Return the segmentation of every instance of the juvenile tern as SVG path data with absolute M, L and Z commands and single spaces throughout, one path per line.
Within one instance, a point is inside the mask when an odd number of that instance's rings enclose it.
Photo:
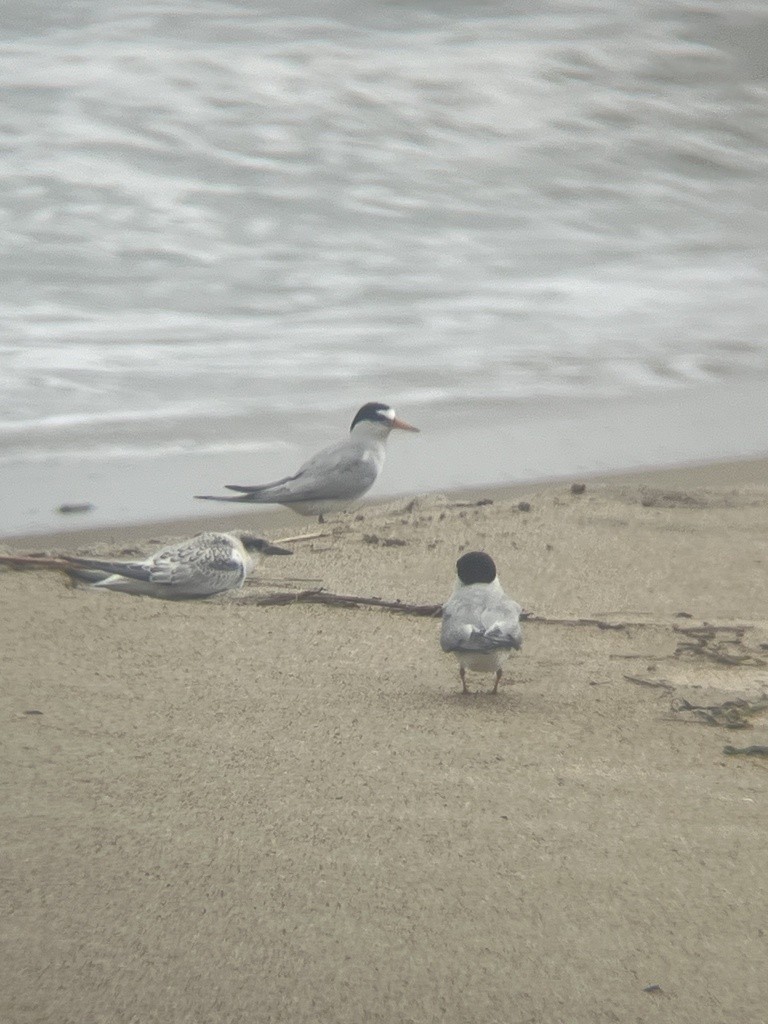
M 61 560 L 69 574 L 92 587 L 171 600 L 200 599 L 241 587 L 260 555 L 287 555 L 293 552 L 254 535 L 240 531 L 236 533 L 204 532 L 182 542 L 164 547 L 143 561 L 124 562 L 62 555 Z
M 505 594 L 499 581 L 494 561 L 487 553 L 476 551 L 464 554 L 456 563 L 458 578 L 454 592 L 443 608 L 440 642 L 444 652 L 454 654 L 460 665 L 459 672 L 464 693 L 469 692 L 466 682 L 466 671 L 481 672 L 495 672 L 495 681 L 492 692 L 497 693 L 502 673 L 501 666 L 513 649 L 518 651 L 522 645 L 522 634 L 519 622 L 522 607 Z
M 384 403 L 370 402 L 361 407 L 352 421 L 349 437 L 326 447 L 306 461 L 295 474 L 263 485 L 226 485 L 229 490 L 241 492 L 238 496 L 196 495 L 204 500 L 283 505 L 302 515 L 318 516 L 322 522 L 324 513 L 345 508 L 366 493 L 377 479 L 385 460 L 385 445 L 391 431 L 395 429 L 418 432 L 417 428 L 397 418 L 394 410 Z

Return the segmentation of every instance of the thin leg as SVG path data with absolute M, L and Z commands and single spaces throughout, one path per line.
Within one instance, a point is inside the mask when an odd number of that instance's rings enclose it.
M 466 674 L 465 669 L 462 665 L 460 668 L 460 676 L 462 683 L 463 693 L 470 693 L 466 684 Z
M 498 693 L 498 688 L 502 675 L 502 669 L 500 668 L 496 670 L 495 679 L 495 683 L 492 692 L 494 694 Z

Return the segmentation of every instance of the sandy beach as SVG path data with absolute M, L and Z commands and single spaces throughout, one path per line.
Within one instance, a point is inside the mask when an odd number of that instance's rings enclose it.
M 323 535 L 294 543 L 294 557 L 266 561 L 242 591 L 205 602 L 174 603 L 71 588 L 58 572 L 0 570 L 3 623 L 3 946 L 0 1018 L 10 1024 L 364 1024 L 607 1024 L 672 1020 L 679 1024 L 768 1021 L 765 885 L 768 688 L 768 461 L 749 461 L 586 481 L 585 493 L 572 494 L 570 483 L 388 501 L 319 526 L 284 512 L 75 533 L 5 542 L 5 551 L 78 551 L 132 557 L 201 528 L 256 527 L 275 539 L 307 532 Z M 315 581 L 290 585 L 419 604 L 440 604 L 452 591 L 456 557 L 473 548 L 492 553 L 505 589 L 527 610 L 523 651 L 509 660 L 498 696 L 489 695 L 490 677 L 471 677 L 472 695 L 462 695 L 456 663 L 438 649 L 438 619 L 368 607 L 258 604 L 261 595 L 288 589 L 283 576 Z

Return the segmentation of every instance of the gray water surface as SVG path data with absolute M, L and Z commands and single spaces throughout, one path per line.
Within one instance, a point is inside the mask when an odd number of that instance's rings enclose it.
M 0 534 L 68 525 L 52 510 L 63 501 L 94 501 L 93 523 L 192 514 L 192 494 L 231 482 L 254 482 L 292 470 L 311 451 L 343 433 L 360 403 L 382 399 L 425 428 L 425 439 L 399 438 L 381 485 L 390 491 L 460 485 L 768 451 L 760 394 L 768 375 L 768 145 L 768 7 L 763 3 L 418 3 L 77 2 L 5 4 L 0 71 Z

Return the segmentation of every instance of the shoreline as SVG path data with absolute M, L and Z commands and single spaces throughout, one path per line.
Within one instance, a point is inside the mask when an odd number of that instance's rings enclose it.
M 659 470 L 704 463 L 768 457 L 768 440 L 764 413 L 766 382 L 763 376 L 593 399 L 561 396 L 513 401 L 471 399 L 448 407 L 415 401 L 401 404 L 399 412 L 421 429 L 421 434 L 390 438 L 386 467 L 369 498 L 380 502 L 401 495 L 540 486 L 556 480 Z M 213 492 L 228 482 L 277 479 L 344 432 L 347 417 L 325 416 L 320 423 L 303 416 L 275 421 L 267 409 L 249 427 L 255 450 L 162 452 L 162 439 L 147 424 L 137 426 L 147 445 L 154 439 L 160 446 L 157 457 L 136 459 L 125 456 L 105 458 L 85 452 L 35 462 L 31 449 L 29 461 L 0 463 L 0 488 L 4 498 L 0 516 L 0 537 L 44 536 L 103 527 L 211 520 L 212 516 L 191 495 Z M 93 510 L 80 518 L 55 511 L 61 504 L 90 504 Z M 268 450 L 259 450 L 260 441 L 280 441 Z
M 520 498 L 546 491 L 567 489 L 571 483 L 585 483 L 589 489 L 626 485 L 657 487 L 736 487 L 768 485 L 768 453 L 763 457 L 749 457 L 611 472 L 575 474 L 525 483 L 478 485 L 422 494 L 400 494 L 366 500 L 347 516 L 386 508 L 413 500 L 441 496 L 454 500 L 487 498 L 498 501 Z M 48 549 L 74 548 L 91 544 L 107 544 L 111 542 L 136 542 L 149 537 L 165 538 L 192 535 L 206 530 L 225 531 L 241 529 L 255 530 L 273 538 L 282 533 L 291 536 L 313 531 L 317 524 L 315 517 L 303 517 L 283 508 L 272 506 L 253 506 L 250 512 L 213 514 L 91 527 L 86 526 L 0 537 L 0 548 L 19 550 L 29 547 Z M 324 529 L 332 530 L 334 523 L 332 519 Z

